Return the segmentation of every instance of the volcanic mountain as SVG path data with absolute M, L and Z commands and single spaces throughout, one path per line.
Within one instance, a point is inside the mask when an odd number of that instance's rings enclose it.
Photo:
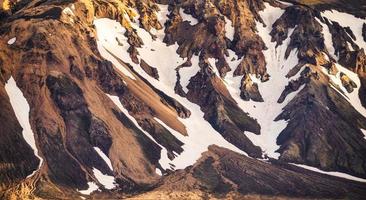
M 1 0 L 0 8 L 0 199 L 365 199 L 366 192 L 366 2 L 356 0 L 103 0 Z

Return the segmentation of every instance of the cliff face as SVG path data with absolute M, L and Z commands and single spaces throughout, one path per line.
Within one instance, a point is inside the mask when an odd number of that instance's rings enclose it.
M 365 20 L 354 16 L 354 9 L 346 7 L 338 9 L 343 2 L 312 5 L 307 2 L 294 2 L 286 3 L 269 0 L 222 1 L 218 0 L 194 1 L 113 0 L 47 1 L 25 1 L 1 1 L 0 26 L 0 145 L 0 197 L 5 198 L 44 198 L 75 199 L 81 196 L 95 198 L 120 198 L 150 190 L 154 190 L 135 198 L 172 198 L 173 194 L 180 198 L 203 198 L 208 195 L 213 198 L 267 198 L 275 197 L 334 198 L 338 197 L 360 199 L 364 194 L 364 184 L 318 174 L 286 163 L 296 163 L 315 167 L 327 171 L 337 171 L 366 179 L 366 91 Z M 366 17 L 361 12 L 357 12 L 357 17 Z

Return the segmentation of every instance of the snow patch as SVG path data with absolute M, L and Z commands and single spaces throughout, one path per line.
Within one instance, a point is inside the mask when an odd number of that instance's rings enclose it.
M 94 175 L 99 182 L 107 189 L 111 189 L 115 187 L 115 183 L 114 178 L 113 176 L 106 175 L 101 172 L 101 171 L 95 168 L 93 168 L 93 171 Z
M 106 163 L 111 170 L 112 172 L 113 170 L 112 164 L 111 162 L 107 155 L 105 154 L 104 153 L 100 148 L 96 147 L 94 147 L 94 149 L 98 154 Z
M 29 116 L 30 108 L 28 103 L 22 92 L 18 87 L 12 76 L 5 85 L 5 89 L 9 97 L 10 101 L 10 102 L 15 113 L 17 119 L 19 123 L 23 129 L 22 133 L 23 137 L 28 144 L 33 150 L 35 155 L 40 161 L 38 169 L 37 169 L 31 173 L 33 174 L 28 175 L 27 178 L 32 176 L 39 170 L 43 163 L 43 158 L 39 156 L 39 152 L 36 145 L 34 134 L 31 127 L 29 120 Z
M 200 110 L 199 106 L 194 107 L 191 102 L 188 108 L 192 111 L 191 118 L 181 119 L 182 123 L 186 126 L 189 136 L 184 136 L 178 132 L 171 128 L 158 118 L 155 118 L 158 122 L 171 132 L 174 136 L 185 144 L 181 147 L 185 150 L 172 161 L 171 162 L 175 167 L 175 169 L 183 169 L 188 166 L 196 162 L 201 156 L 203 152 L 207 151 L 209 145 L 213 144 L 230 149 L 231 150 L 243 154 L 247 156 L 247 154 L 243 152 L 233 145 L 225 140 L 219 133 L 215 131 L 207 121 L 203 119 L 203 114 Z M 184 104 L 186 106 L 188 105 Z
M 184 13 L 183 8 L 180 8 L 179 13 L 183 20 L 183 21 L 187 21 L 190 22 L 190 25 L 193 26 L 197 24 L 198 24 L 198 20 L 191 15 L 189 14 Z
M 305 165 L 300 164 L 288 163 L 302 168 L 316 172 L 333 176 L 344 178 L 350 180 L 361 182 L 366 182 L 366 179 L 360 178 L 344 173 L 340 172 L 336 172 L 332 171 L 331 172 L 323 171 L 317 168 Z
M 366 130 L 365 129 L 361 129 L 361 130 L 364 135 L 365 140 L 366 138 Z
M 89 195 L 94 191 L 98 189 L 98 186 L 93 182 L 88 182 L 88 189 L 84 190 L 78 190 L 79 193 L 80 191 L 80 193 L 85 195 Z
M 15 43 L 16 41 L 16 37 L 12 37 L 14 38 L 9 39 L 7 43 L 9 45 L 11 45 Z
M 232 21 L 225 16 L 225 30 L 226 32 L 225 36 L 232 41 L 234 40 L 235 28 L 233 26 Z
M 156 168 L 155 173 L 156 171 L 156 175 L 157 174 L 161 176 L 162 176 L 162 173 L 160 169 Z

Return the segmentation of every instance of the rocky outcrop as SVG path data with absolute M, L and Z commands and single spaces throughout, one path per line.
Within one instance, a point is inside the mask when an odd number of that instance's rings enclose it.
M 142 59 L 141 58 L 141 62 L 140 65 L 143 70 L 152 77 L 158 80 L 159 80 L 159 75 L 157 69 L 153 67 L 148 64 Z
M 284 40 L 289 36 L 290 38 L 290 43 L 287 47 L 285 57 L 287 58 L 292 50 L 297 49 L 298 53 L 299 62 L 307 63 L 315 65 L 317 64 L 316 58 L 319 53 L 323 52 L 329 54 L 324 44 L 324 38 L 322 34 L 322 26 L 315 18 L 320 14 L 316 11 L 300 5 L 298 6 L 290 6 L 286 8 L 284 14 L 273 24 L 273 28 L 271 32 L 272 40 L 277 42 L 277 45 L 281 45 Z M 290 36 L 288 35 L 290 29 L 294 29 Z

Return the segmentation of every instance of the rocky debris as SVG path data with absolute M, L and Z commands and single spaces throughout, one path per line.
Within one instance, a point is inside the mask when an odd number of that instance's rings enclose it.
M 141 60 L 140 65 L 141 67 L 147 74 L 156 79 L 159 80 L 159 76 L 158 72 L 156 68 L 152 67 L 148 64 L 142 59 Z
M 177 171 L 165 177 L 160 185 L 152 191 L 132 198 L 133 199 L 142 199 L 152 197 L 158 193 L 165 197 L 174 194 L 176 198 L 192 198 L 201 199 L 200 196 L 204 197 L 209 195 L 215 199 L 224 199 L 234 196 L 234 199 L 246 199 L 247 195 L 266 195 L 282 199 L 300 198 L 303 199 L 325 199 L 340 198 L 363 199 L 366 189 L 366 184 L 321 174 L 306 170 L 292 165 L 286 164 L 276 161 L 264 162 L 238 154 L 226 149 L 212 145 L 192 167 Z

